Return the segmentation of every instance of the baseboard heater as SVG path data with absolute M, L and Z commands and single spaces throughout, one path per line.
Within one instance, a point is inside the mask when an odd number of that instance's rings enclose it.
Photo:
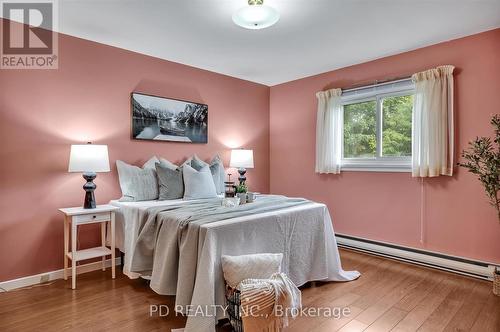
M 337 244 L 341 247 L 385 257 L 438 269 L 482 279 L 487 280 L 492 280 L 494 269 L 498 264 L 491 263 L 473 260 L 460 257 L 452 256 L 430 251 L 396 245 L 394 244 L 370 240 L 368 239 L 340 234 L 336 234 Z

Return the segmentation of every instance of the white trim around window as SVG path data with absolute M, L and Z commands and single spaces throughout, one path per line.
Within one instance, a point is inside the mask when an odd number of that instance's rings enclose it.
M 342 131 L 342 150 L 341 169 L 344 171 L 360 171 L 383 172 L 411 172 L 411 156 L 403 157 L 382 157 L 382 123 L 381 119 L 382 113 L 382 105 L 381 103 L 383 98 L 409 95 L 415 93 L 414 83 L 409 79 L 395 81 L 358 88 L 343 91 L 341 99 L 342 105 L 372 101 L 376 101 L 377 109 L 376 108 L 377 126 L 377 140 L 376 157 L 372 158 L 344 158 L 344 153 L 343 149 L 344 145 L 343 128 Z M 341 123 L 343 124 L 343 109 Z

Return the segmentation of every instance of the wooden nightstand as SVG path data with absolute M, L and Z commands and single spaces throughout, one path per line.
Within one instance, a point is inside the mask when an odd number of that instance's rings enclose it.
M 67 280 L 68 276 L 67 272 L 68 268 L 68 259 L 71 259 L 72 265 L 71 269 L 72 283 L 72 289 L 76 289 L 76 262 L 97 257 L 102 257 L 102 270 L 105 271 L 105 256 L 111 255 L 112 274 L 112 278 L 115 279 L 115 212 L 119 207 L 108 205 L 99 205 L 93 209 L 85 209 L 81 207 L 65 208 L 59 209 L 64 215 L 64 280 Z M 77 250 L 77 227 L 80 225 L 92 224 L 94 223 L 101 223 L 101 246 L 82 250 Z M 106 223 L 110 221 L 111 237 L 111 248 L 106 247 Z M 71 224 L 71 251 L 69 251 L 69 243 L 70 233 L 68 232 Z

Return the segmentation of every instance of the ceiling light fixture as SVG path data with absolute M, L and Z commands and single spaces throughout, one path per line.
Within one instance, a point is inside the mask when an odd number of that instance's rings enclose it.
M 264 0 L 248 0 L 248 5 L 242 8 L 235 12 L 232 18 L 234 23 L 244 28 L 251 29 L 263 29 L 271 26 L 278 22 L 280 16 L 277 10 L 271 7 L 264 5 Z

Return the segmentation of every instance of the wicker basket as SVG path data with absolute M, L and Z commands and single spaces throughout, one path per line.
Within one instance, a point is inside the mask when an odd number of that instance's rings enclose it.
M 232 287 L 226 285 L 226 290 L 225 294 L 227 309 L 228 314 L 230 323 L 232 327 L 234 332 L 243 332 L 243 325 L 241 317 L 241 313 L 240 308 L 241 304 L 240 297 L 240 291 L 236 289 L 230 288 Z
M 500 269 L 496 268 L 496 269 L 493 275 L 493 293 L 498 296 L 500 296 Z

